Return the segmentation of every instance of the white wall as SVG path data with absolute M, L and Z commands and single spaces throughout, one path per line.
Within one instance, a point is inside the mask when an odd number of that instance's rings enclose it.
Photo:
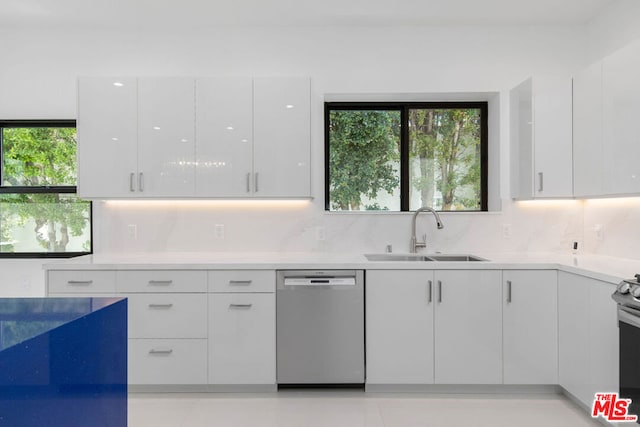
M 586 62 L 585 27 L 437 27 L 367 28 L 230 28 L 187 33 L 163 33 L 31 30 L 0 33 L 3 66 L 0 75 L 0 118 L 75 118 L 75 83 L 77 75 L 205 75 L 228 74 L 261 75 L 311 75 L 313 83 L 312 131 L 313 187 L 314 201 L 291 205 L 219 203 L 211 202 L 95 203 L 95 252 L 150 251 L 383 251 L 385 244 L 392 244 L 397 252 L 407 250 L 411 214 L 326 214 L 323 209 L 323 93 L 500 92 L 501 113 L 499 123 L 501 162 L 489 166 L 500 170 L 500 195 L 503 200 L 503 212 L 474 214 L 454 213 L 442 215 L 446 228 L 436 232 L 432 218 L 420 218 L 419 232 L 428 232 L 430 249 L 448 251 L 502 250 L 569 251 L 572 240 L 583 240 L 585 219 L 582 201 L 531 205 L 508 201 L 508 90 L 529 76 L 539 73 L 570 73 Z M 215 239 L 214 224 L 225 224 L 225 239 Z M 25 289 L 18 276 L 10 292 L 17 293 Z M 14 264 L 1 263 L 2 273 L 16 269 Z M 318 228 L 325 230 L 326 240 L 317 240 Z M 511 228 L 511 236 L 503 237 L 503 226 Z M 34 262 L 34 276 L 42 275 Z
M 0 260 L 0 297 L 39 297 L 44 296 L 45 291 L 44 286 L 44 272 L 42 268 L 44 260 L 26 260 Z
M 587 25 L 587 63 L 592 63 L 622 47 L 634 40 L 640 38 L 640 2 L 636 0 L 618 0 L 601 12 L 598 16 Z

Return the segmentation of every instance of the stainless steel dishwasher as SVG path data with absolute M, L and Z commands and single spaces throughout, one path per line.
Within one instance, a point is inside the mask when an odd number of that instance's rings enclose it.
M 276 296 L 277 312 L 277 382 L 280 387 L 293 386 L 327 386 L 364 385 L 364 275 L 362 270 L 327 270 L 321 271 L 307 270 L 289 271 L 278 271 Z

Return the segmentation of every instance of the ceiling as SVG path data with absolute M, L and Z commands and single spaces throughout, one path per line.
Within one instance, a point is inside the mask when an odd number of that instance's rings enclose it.
M 618 0 L 262 0 L 40 0 L 3 0 L 0 10 L 0 27 L 45 26 L 65 27 L 144 28 L 199 28 L 229 25 L 306 26 L 403 25 L 577 25 L 588 22 Z

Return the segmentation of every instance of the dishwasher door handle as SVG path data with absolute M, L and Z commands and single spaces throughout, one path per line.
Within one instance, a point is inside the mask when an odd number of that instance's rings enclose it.
M 309 278 L 291 277 L 284 279 L 284 286 L 302 286 L 306 287 L 317 286 L 356 286 L 356 277 L 339 277 Z

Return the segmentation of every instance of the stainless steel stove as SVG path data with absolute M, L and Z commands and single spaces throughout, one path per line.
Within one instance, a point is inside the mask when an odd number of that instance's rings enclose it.
M 629 415 L 638 415 L 640 421 L 640 372 L 637 368 L 640 357 L 640 274 L 636 274 L 634 279 L 623 280 L 618 286 L 612 297 L 618 304 L 618 318 L 620 345 L 620 371 L 619 376 L 620 386 L 619 395 L 632 400 L 629 409 Z

